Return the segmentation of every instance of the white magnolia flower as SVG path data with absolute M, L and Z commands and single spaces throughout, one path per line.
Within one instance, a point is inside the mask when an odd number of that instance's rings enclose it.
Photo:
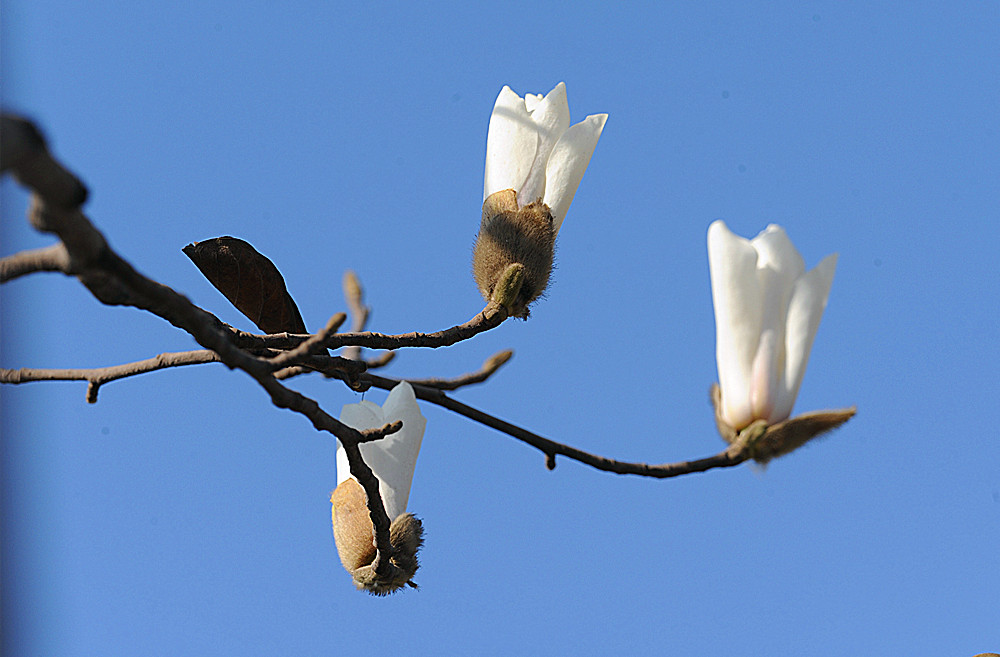
M 732 233 L 720 219 L 711 224 L 708 233 L 709 264 L 717 334 L 717 362 L 721 394 L 721 418 L 737 431 L 761 418 L 771 424 L 785 420 L 790 416 L 806 367 L 813 341 L 826 305 L 836 266 L 837 254 L 828 255 L 813 269 L 806 273 L 803 259 L 780 226 L 772 224 L 751 241 Z
M 381 427 L 385 424 L 399 420 L 403 422 L 403 429 L 377 441 L 364 443 L 359 446 L 366 464 L 372 469 L 380 484 L 380 493 L 390 522 L 405 512 L 417 458 L 426 426 L 426 419 L 422 416 L 410 383 L 403 381 L 393 388 L 382 407 L 368 401 L 344 405 L 339 420 L 349 426 L 361 430 Z M 351 476 L 346 452 L 338 442 L 336 465 L 338 486 Z
M 565 85 L 561 82 L 545 96 L 529 94 L 522 98 L 506 86 L 501 90 L 492 113 L 488 131 L 484 190 L 484 200 L 495 192 L 511 189 L 515 190 L 519 208 L 539 200 L 549 207 L 553 218 L 553 229 L 557 233 L 583 176 L 604 126 L 608 114 L 592 115 L 571 127 Z

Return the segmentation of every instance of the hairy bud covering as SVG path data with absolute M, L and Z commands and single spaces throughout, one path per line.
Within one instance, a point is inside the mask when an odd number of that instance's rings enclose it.
M 712 384 L 710 391 L 710 398 L 714 408 L 717 428 L 720 434 L 727 443 L 732 444 L 742 437 L 748 438 L 752 444 L 752 457 L 758 464 L 765 465 L 771 460 L 788 454 L 816 438 L 842 425 L 856 414 L 856 407 L 810 412 L 770 425 L 764 420 L 757 420 L 741 430 L 736 429 L 727 423 L 722 411 L 721 390 L 717 384 Z
M 505 306 L 511 316 L 526 319 L 529 315 L 528 306 L 543 294 L 548 285 L 554 261 L 555 233 L 552 216 L 547 206 L 539 201 L 518 208 L 515 191 L 509 188 L 490 195 L 484 203 L 480 231 L 473 251 L 473 274 L 479 290 L 487 301 L 495 301 Z M 499 285 L 512 264 L 523 265 L 520 288 L 511 300 L 507 285 Z
M 421 521 L 410 513 L 399 514 L 390 524 L 390 542 L 393 548 L 391 567 L 387 576 L 380 578 L 373 568 L 376 551 L 373 525 L 371 521 L 364 490 L 354 478 L 344 480 L 331 495 L 333 531 L 336 544 L 343 566 L 352 576 L 356 587 L 375 595 L 386 595 L 407 586 L 416 587 L 412 580 L 418 568 L 417 554 L 423 543 L 423 530 Z

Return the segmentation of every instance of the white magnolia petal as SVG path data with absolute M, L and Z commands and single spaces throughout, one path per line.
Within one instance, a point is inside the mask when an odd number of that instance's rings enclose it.
M 531 110 L 531 119 L 534 121 L 538 137 L 537 146 L 531 168 L 523 184 L 518 190 L 518 202 L 521 207 L 542 198 L 546 189 L 546 165 L 552 150 L 569 126 L 570 118 L 565 84 L 560 82 Z
M 536 105 L 529 110 L 533 119 L 537 125 L 542 126 L 556 133 L 556 140 L 569 127 L 570 115 L 565 83 L 559 82 L 551 91 L 538 101 Z
M 399 432 L 391 434 L 384 439 L 369 445 L 379 448 L 376 464 L 371 466 L 382 483 L 380 487 L 389 517 L 393 519 L 405 511 L 411 487 L 415 467 L 426 425 L 426 419 L 422 416 L 412 388 L 409 383 L 404 381 L 393 388 L 383 407 L 387 422 L 401 420 L 404 426 Z M 389 495 L 385 490 L 387 485 L 392 489 Z
M 732 233 L 720 219 L 710 225 L 708 233 L 708 247 L 711 283 L 716 323 L 716 353 L 720 387 L 722 391 L 722 416 L 734 429 L 741 429 L 753 420 L 750 404 L 750 393 L 752 366 L 758 348 L 762 319 L 762 295 L 756 274 L 757 253 L 750 241 Z
M 787 312 L 786 345 L 786 356 L 784 376 L 784 391 L 780 397 L 781 403 L 775 406 L 769 421 L 774 422 L 783 420 L 790 416 L 805 372 L 811 350 L 828 298 L 835 272 L 838 254 L 831 254 L 825 258 L 813 269 L 798 279 L 793 289 Z
M 366 429 L 384 425 L 382 408 L 368 400 L 357 403 L 343 405 L 340 417 L 340 422 L 357 429 Z M 351 476 L 346 453 L 338 439 L 337 444 L 336 462 L 337 486 Z
M 775 224 L 771 224 L 750 242 L 758 253 L 757 268 L 757 279 L 762 293 L 760 338 L 752 372 L 751 395 L 751 409 L 754 419 L 774 416 L 776 406 L 783 406 L 784 377 L 786 358 L 786 321 L 788 304 L 796 281 L 805 270 L 803 259 L 788 237 L 784 229 Z
M 484 185 L 484 199 L 495 192 L 507 189 L 520 189 L 528 175 L 536 153 L 538 140 L 535 124 L 526 108 L 524 101 L 506 85 L 501 91 L 496 101 L 488 128 Z
M 421 415 L 411 386 L 403 381 L 393 389 L 382 408 L 368 401 L 343 406 L 340 420 L 355 429 L 361 430 L 382 427 L 385 423 L 403 420 L 403 429 L 380 440 L 360 445 L 362 456 L 379 481 L 379 488 L 387 514 L 391 521 L 405 511 L 417 458 L 426 425 L 426 419 Z M 350 475 L 346 454 L 338 442 L 337 463 L 338 485 Z
M 528 112 L 533 113 L 536 109 L 544 97 L 542 94 L 526 94 L 524 98 L 525 105 Z
M 805 264 L 803 258 L 794 246 L 781 226 L 771 223 L 765 230 L 760 232 L 751 242 L 758 253 L 758 268 L 767 267 L 773 269 L 781 276 L 788 281 L 794 281 L 805 272 Z M 791 288 L 791 282 L 787 285 Z
M 554 229 L 557 234 L 564 219 L 588 165 L 607 119 L 607 114 L 590 115 L 583 121 L 567 129 L 553 149 L 548 161 L 545 174 L 546 184 L 543 202 L 548 205 L 553 217 Z

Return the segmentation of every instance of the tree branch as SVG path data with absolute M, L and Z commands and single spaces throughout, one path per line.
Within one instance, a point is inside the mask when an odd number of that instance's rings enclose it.
M 602 471 L 656 478 L 670 478 L 705 471 L 716 468 L 737 466 L 753 457 L 752 442 L 745 436 L 738 437 L 725 451 L 708 457 L 690 461 L 653 465 L 642 463 L 620 461 L 592 454 L 546 438 L 446 396 L 443 390 L 420 385 L 410 381 L 417 398 L 440 406 L 472 420 L 506 434 L 537 449 L 546 455 L 546 468 L 555 469 L 556 456 L 563 456 Z M 361 378 L 370 382 L 372 386 L 390 391 L 400 380 L 365 373 Z
M 359 432 L 326 413 L 315 401 L 285 387 L 274 377 L 271 363 L 237 347 L 232 341 L 233 335 L 218 318 L 191 303 L 187 298 L 168 287 L 143 276 L 111 249 L 104 237 L 77 208 L 86 199 L 86 190 L 78 180 L 51 158 L 40 134 L 29 122 L 3 116 L 0 160 L 4 170 L 11 169 L 18 179 L 35 190 L 28 218 L 37 229 L 57 235 L 64 245 L 69 258 L 68 271 L 73 272 L 98 300 L 108 305 L 129 305 L 151 312 L 192 335 L 199 344 L 215 353 L 228 367 L 241 369 L 254 378 L 270 394 L 273 405 L 304 414 L 317 429 L 337 436 L 348 452 L 352 473 L 364 487 L 376 538 L 377 552 L 373 568 L 379 577 L 388 577 L 395 567 L 391 562 L 393 550 L 389 537 L 389 521 L 378 491 L 378 482 L 361 457 L 358 445 L 372 432 Z M 376 431 L 379 437 L 392 432 L 385 428 Z
M 352 346 L 391 350 L 408 347 L 438 348 L 452 345 L 499 326 L 508 316 L 507 312 L 501 305 L 490 302 L 482 311 L 465 323 L 432 333 L 414 332 L 394 335 L 371 332 L 352 332 L 335 334 L 328 339 L 324 346 L 330 349 Z M 233 334 L 232 343 L 244 349 L 257 350 L 270 348 L 279 349 L 291 349 L 311 336 L 286 333 L 267 335 L 260 335 L 241 331 L 232 327 L 227 327 Z
M 271 360 L 272 372 L 299 362 L 303 359 L 318 355 L 326 352 L 325 341 L 329 339 L 346 319 L 346 314 L 338 313 L 330 318 L 324 329 L 301 343 L 292 350 L 281 352 Z
M 363 290 L 360 281 L 355 272 L 349 270 L 344 273 L 342 284 L 345 299 L 352 318 L 352 332 L 360 332 L 364 330 L 370 315 L 370 308 L 363 303 Z M 342 353 L 343 357 L 355 360 L 361 360 L 361 346 L 352 345 L 345 348 Z
M 69 273 L 69 256 L 63 244 L 59 243 L 44 248 L 24 251 L 0 259 L 0 284 L 23 275 L 44 271 L 51 271 Z
M 88 191 L 81 181 L 52 157 L 47 148 L 44 137 L 33 123 L 24 118 L 9 114 L 3 114 L 0 118 L 0 132 L 4 136 L 0 143 L 0 172 L 11 170 L 15 178 L 25 186 L 35 190 L 48 199 L 50 203 L 66 208 L 77 208 L 87 200 Z
M 222 361 L 215 351 L 205 350 L 183 352 L 163 353 L 151 358 L 115 366 L 89 369 L 33 369 L 29 368 L 11 369 L 0 369 L 0 383 L 19 384 L 40 381 L 87 381 L 88 385 L 86 398 L 88 403 L 96 403 L 100 386 L 106 383 L 140 374 L 168 368 Z
M 379 482 L 363 459 L 358 445 L 400 431 L 401 421 L 364 431 L 353 429 L 324 411 L 316 401 L 284 386 L 279 380 L 311 369 L 344 381 L 357 391 L 373 386 L 391 391 L 400 380 L 371 374 L 360 356 L 361 348 L 392 350 L 407 347 L 437 348 L 451 345 L 501 325 L 509 311 L 493 301 L 467 322 L 438 332 L 390 335 L 363 331 L 370 311 L 362 302 L 361 285 L 352 274 L 345 278 L 345 296 L 354 319 L 352 332 L 335 333 L 347 316 L 338 313 L 317 335 L 256 335 L 234 329 L 172 289 L 143 276 L 113 250 L 102 235 L 79 209 L 88 192 L 82 183 L 51 157 L 42 137 L 29 121 L 4 115 L 0 143 L 1 166 L 35 191 L 28 217 L 38 230 L 55 234 L 62 243 L 46 248 L 19 253 L 0 260 L 0 282 L 36 271 L 57 271 L 76 276 L 100 302 L 109 305 L 128 305 L 151 312 L 191 335 L 205 350 L 163 354 L 147 360 L 106 368 L 53 370 L 0 370 L 0 382 L 13 383 L 46 380 L 88 380 L 88 402 L 95 403 L 99 387 L 107 382 L 168 367 L 215 362 L 246 372 L 266 391 L 274 405 L 304 415 L 316 429 L 337 436 L 346 451 L 351 473 L 365 490 L 377 548 L 372 568 L 380 578 L 390 577 L 395 568 L 389 532 L 390 523 L 379 493 Z M 601 471 L 657 478 L 666 478 L 738 465 L 753 457 L 780 455 L 785 447 L 798 445 L 798 434 L 755 454 L 757 443 L 768 436 L 768 429 L 754 425 L 727 438 L 731 443 L 725 451 L 702 459 L 657 465 L 620 461 L 592 454 L 546 438 L 447 396 L 444 392 L 486 380 L 511 358 L 512 352 L 504 350 L 487 360 L 479 371 L 451 379 L 410 380 L 416 396 L 524 442 L 545 454 L 547 467 L 553 470 L 560 455 Z M 846 420 L 823 416 L 807 416 L 809 431 Z M 345 348 L 344 358 L 326 356 L 323 350 Z M 380 358 L 384 365 L 392 356 L 391 352 Z
M 209 350 L 195 350 L 182 352 L 163 353 L 151 358 L 119 365 L 97 368 L 55 369 L 28 368 L 10 369 L 0 369 L 0 383 L 17 384 L 44 381 L 85 381 L 89 383 L 87 394 L 87 403 L 96 403 L 99 386 L 113 381 L 169 368 L 223 361 L 216 352 Z M 366 370 L 366 363 L 358 361 L 351 361 L 340 357 L 314 356 L 307 353 L 301 353 L 288 359 L 308 364 L 286 367 L 275 374 L 277 379 L 282 371 L 299 369 L 303 372 L 320 372 L 332 377 L 332 371 L 339 371 L 349 379 L 354 379 Z M 271 362 L 274 368 L 274 361 L 291 353 L 269 350 L 263 355 L 274 356 Z
M 513 350 L 505 350 L 495 354 L 485 361 L 478 371 L 449 379 L 434 378 L 424 379 L 405 379 L 412 384 L 442 390 L 455 390 L 461 387 L 478 383 L 485 381 L 512 358 Z

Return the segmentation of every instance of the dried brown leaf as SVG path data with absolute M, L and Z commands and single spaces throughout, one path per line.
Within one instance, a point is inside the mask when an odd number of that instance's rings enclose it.
M 263 332 L 269 334 L 285 332 L 303 334 L 307 331 L 297 306 L 287 290 L 283 278 L 275 265 L 246 241 L 229 236 L 224 236 L 190 244 L 183 248 L 184 252 L 207 278 L 231 303 Z

